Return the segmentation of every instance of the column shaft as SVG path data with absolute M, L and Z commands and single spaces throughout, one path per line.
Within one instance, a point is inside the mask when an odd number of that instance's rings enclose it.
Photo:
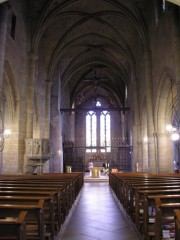
M 141 132 L 140 129 L 139 112 L 138 95 L 139 95 L 137 85 L 137 79 L 133 79 L 133 90 L 134 88 L 133 95 L 133 102 L 134 116 L 133 133 L 133 169 L 136 170 L 137 170 L 137 165 L 139 171 L 142 171 L 143 161 L 145 159 L 142 159 L 142 143 L 140 133 Z
M 146 95 L 147 113 L 147 123 L 148 141 L 148 159 L 150 168 L 150 172 L 157 172 L 158 170 L 157 161 L 156 163 L 155 145 L 153 133 L 154 133 L 154 125 L 153 106 L 153 92 L 152 73 L 151 56 L 150 52 L 146 52 L 144 56 L 145 62 L 145 75 L 146 91 Z
M 51 91 L 51 83 L 52 82 L 48 81 L 46 83 L 46 101 L 45 105 L 46 103 L 45 109 L 46 107 L 45 113 L 46 111 L 45 122 L 46 120 L 45 129 L 45 138 L 49 139 L 50 135 L 49 137 L 50 131 L 50 107 Z
M 174 48 L 175 66 L 175 77 L 177 93 L 177 109 L 179 120 L 180 118 L 180 66 L 180 37 L 179 20 L 179 12 L 176 11 L 176 8 L 172 13 L 171 17 L 172 19 L 172 24 L 174 44 Z
M 3 79 L 4 63 L 5 53 L 6 43 L 7 27 L 8 11 L 8 7 L 7 3 L 2 3 L 4 4 L 0 4 L 0 87 L 2 84 Z M 0 88 L 1 90 L 1 86 Z
M 168 143 L 167 133 L 165 132 L 160 132 L 156 133 L 156 136 L 158 148 L 158 152 L 159 168 L 159 172 L 173 172 L 173 168 L 172 149 L 172 145 Z
M 35 68 L 37 56 L 33 53 L 30 53 L 29 58 L 29 75 L 27 91 L 27 123 L 26 138 L 28 139 L 33 138 L 33 119 L 34 101 L 34 92 L 35 74 Z

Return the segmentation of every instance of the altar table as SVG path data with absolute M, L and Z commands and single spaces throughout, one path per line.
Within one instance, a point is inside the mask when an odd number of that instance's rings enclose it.
M 89 169 L 91 174 L 90 174 L 92 178 L 99 178 L 100 176 L 100 171 L 101 171 L 105 168 L 103 167 L 90 167 L 87 169 Z

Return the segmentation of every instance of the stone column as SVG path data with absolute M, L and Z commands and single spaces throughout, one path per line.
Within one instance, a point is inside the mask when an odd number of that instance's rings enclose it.
M 35 74 L 35 68 L 37 56 L 34 52 L 30 52 L 28 57 L 28 67 L 29 67 L 27 71 L 28 75 L 27 82 L 28 80 L 27 87 L 27 95 L 26 93 L 27 99 L 27 114 L 26 131 L 26 142 L 29 141 L 31 141 L 33 138 L 33 119 L 34 101 L 34 92 Z M 27 166 L 29 163 L 29 162 L 28 158 L 25 153 L 24 160 L 24 166 L 23 171 L 26 172 L 27 170 Z
M 8 5 L 7 3 L 4 3 L 0 4 L 0 93 L 1 95 L 3 79 L 4 65 L 5 54 L 6 42 L 7 29 L 8 11 Z M 0 173 L 2 172 L 3 166 L 3 155 L 1 151 L 0 153 Z
M 157 132 L 156 135 L 158 150 L 157 155 L 158 158 L 159 172 L 173 172 L 173 167 L 172 150 L 172 145 L 168 143 L 170 142 L 168 140 L 167 133 L 165 132 Z
M 51 92 L 51 88 L 52 82 L 48 81 L 46 83 L 46 96 L 45 115 L 46 113 L 45 119 L 46 123 L 45 124 L 45 138 L 49 139 L 50 135 L 49 137 L 50 131 L 50 108 Z
M 175 9 L 172 9 L 172 15 L 171 13 L 172 23 L 173 35 L 172 37 L 174 45 L 174 52 L 173 50 L 174 55 L 173 55 L 175 59 L 174 63 L 175 65 L 175 83 L 177 91 L 177 110 L 179 120 L 180 118 L 180 66 L 180 36 L 179 19 L 180 21 L 179 14 L 179 10 L 178 12 L 177 8 L 173 8 Z
M 141 154 L 142 143 L 140 140 L 140 132 L 139 115 L 139 111 L 138 96 L 137 79 L 133 79 L 133 90 L 134 88 L 133 94 L 134 92 L 133 99 L 134 118 L 133 129 L 133 170 L 136 171 L 142 171 L 143 160 Z M 138 169 L 137 167 L 138 165 Z
M 149 167 L 150 167 L 149 171 L 152 172 L 158 172 L 158 168 L 156 159 L 155 148 L 154 135 L 153 137 L 154 129 L 154 125 L 153 106 L 153 92 L 152 73 L 151 56 L 150 52 L 146 51 L 144 55 L 145 67 L 145 85 L 146 95 L 147 113 L 147 124 L 148 142 L 148 155 Z
M 143 171 L 148 172 L 149 170 L 149 165 L 148 150 L 148 139 L 147 141 L 143 139 L 142 140 L 142 152 L 143 166 Z
M 34 100 L 34 92 L 35 74 L 35 68 L 37 57 L 37 55 L 33 52 L 32 51 L 29 55 L 29 76 L 28 80 L 27 95 L 27 124 L 26 135 L 26 139 L 30 139 L 33 138 L 33 118 Z
M 0 90 L 1 88 L 1 87 L 3 79 L 4 63 L 5 53 L 6 43 L 7 27 L 8 11 L 8 7 L 7 3 L 2 3 L 4 4 L 0 4 Z
M 133 164 L 132 168 L 134 168 L 131 170 L 136 171 L 142 171 L 143 165 L 143 160 L 141 154 L 142 143 L 140 141 L 140 125 L 136 124 L 134 124 L 133 127 L 133 157 L 132 161 L 133 159 Z M 137 168 L 138 165 L 138 170 Z

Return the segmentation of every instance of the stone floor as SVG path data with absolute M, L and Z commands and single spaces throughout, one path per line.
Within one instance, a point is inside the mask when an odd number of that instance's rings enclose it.
M 85 181 L 84 186 L 82 190 L 65 223 L 56 239 L 57 240 L 121 240 L 139 240 L 140 237 L 128 218 L 115 199 L 109 187 L 108 181 L 101 181 L 103 177 L 96 181 L 86 181 L 88 178 L 85 177 Z

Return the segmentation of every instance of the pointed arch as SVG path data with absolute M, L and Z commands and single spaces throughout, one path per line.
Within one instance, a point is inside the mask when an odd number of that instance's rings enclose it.
M 11 66 L 9 62 L 7 61 L 5 61 L 4 66 L 4 71 L 3 80 L 2 91 L 3 91 L 6 98 L 6 102 L 7 102 L 8 111 L 11 115 L 11 120 L 13 120 L 15 113 L 17 109 L 19 100 L 20 100 L 20 96 L 16 80 L 15 79 L 15 74 L 14 74 Z
M 162 73 L 161 76 L 156 97 L 155 108 L 155 127 L 156 131 L 160 132 L 164 132 L 166 125 L 166 124 L 170 122 L 172 113 L 172 104 L 171 85 L 171 80 L 175 79 L 175 77 L 173 73 L 169 68 L 165 68 Z
M 176 153 L 173 154 L 173 143 L 170 137 L 166 131 L 166 124 L 171 123 L 172 113 L 172 99 L 171 82 L 175 78 L 173 72 L 168 68 L 164 68 L 159 83 L 155 104 L 155 135 L 157 146 L 157 159 L 159 168 L 159 172 L 166 172 L 173 171 L 173 160 L 172 156 Z M 175 94 L 176 90 L 175 86 L 173 91 Z
M 33 138 L 39 138 L 40 136 L 39 137 L 40 133 L 40 126 L 39 115 L 40 117 L 39 110 L 39 105 L 38 98 L 36 93 L 34 93 L 34 108 L 33 112 L 34 110 L 33 117 Z

